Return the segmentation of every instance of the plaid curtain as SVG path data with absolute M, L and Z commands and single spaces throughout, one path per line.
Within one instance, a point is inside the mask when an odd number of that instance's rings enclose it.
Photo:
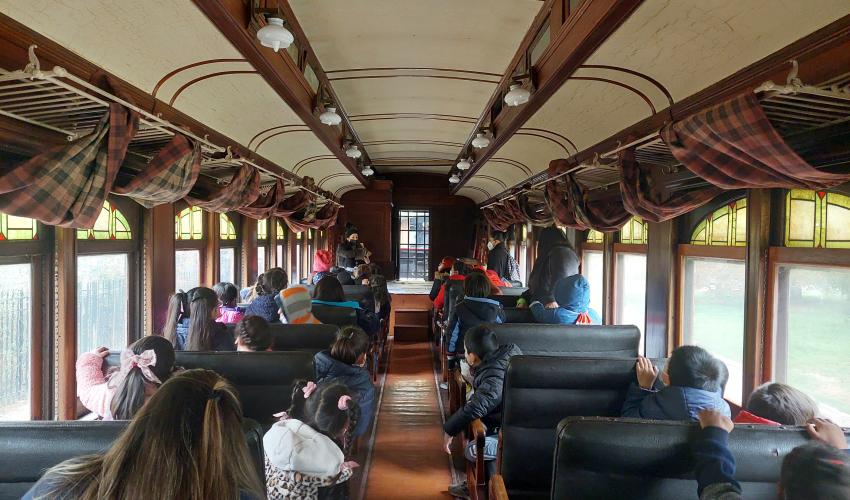
M 135 175 L 129 183 L 123 186 L 115 186 L 112 191 L 117 194 L 128 196 L 146 208 L 150 208 L 161 204 L 172 203 L 186 196 L 194 185 L 200 172 L 202 156 L 199 143 L 194 145 L 183 135 L 177 134 L 172 139 L 148 164 L 144 170 Z
M 714 185 L 726 189 L 749 188 L 788 188 L 827 189 L 850 180 L 850 174 L 836 174 L 820 171 L 810 165 L 792 150 L 770 123 L 754 92 L 748 92 L 742 95 L 665 127 L 661 134 L 674 156 L 689 170 Z
M 669 192 L 662 187 L 653 185 L 652 176 L 636 161 L 633 149 L 620 151 L 618 165 L 621 177 L 620 186 L 620 191 L 622 198 L 622 203 L 628 212 L 653 222 L 660 222 L 668 220 L 691 211 L 707 203 L 721 193 L 722 189 L 714 187 L 678 192 Z
M 208 211 L 221 213 L 245 207 L 255 202 L 260 197 L 260 171 L 254 167 L 246 164 L 241 166 L 228 185 L 206 197 L 206 199 L 195 198 L 187 195 L 184 200 L 191 206 L 197 206 Z
M 259 220 L 268 218 L 274 214 L 275 209 L 282 200 L 285 189 L 285 185 L 284 181 L 279 179 L 265 195 L 261 195 L 256 201 L 249 205 L 236 210 L 240 213 L 249 217 L 254 218 Z
M 530 191 L 529 192 L 521 193 L 517 198 L 518 205 L 525 219 L 532 223 L 533 225 L 546 227 L 552 224 L 554 220 L 552 213 L 548 206 L 546 205 L 545 196 L 541 193 Z
M 276 210 L 276 215 L 283 217 L 288 226 L 292 231 L 301 232 L 307 229 L 313 229 L 331 226 L 335 224 L 339 207 L 332 203 L 327 203 L 320 209 L 317 202 L 317 196 L 312 193 L 317 192 L 328 199 L 332 199 L 332 194 L 321 190 L 317 187 L 313 178 L 309 177 L 303 177 L 301 185 L 311 191 L 301 190 L 283 201 Z
M 592 200 L 588 199 L 588 194 L 575 179 L 572 175 L 564 175 L 552 181 L 548 182 L 544 193 L 546 202 L 554 218 L 565 226 L 581 230 L 594 229 L 601 231 L 615 231 L 622 227 L 632 215 L 626 210 L 618 196 L 614 200 L 609 197 Z M 569 163 L 565 160 L 554 160 L 549 165 L 548 174 L 551 179 L 569 167 Z
M 524 223 L 526 218 L 516 199 L 511 198 L 483 210 L 484 217 L 488 224 L 493 230 L 500 231 L 507 231 L 512 224 L 519 223 Z
M 0 211 L 8 214 L 36 219 L 50 225 L 78 228 L 92 228 L 113 185 L 130 143 L 138 127 L 138 115 L 117 104 L 111 104 L 108 113 L 97 126 L 92 133 L 70 144 L 54 147 L 0 174 Z

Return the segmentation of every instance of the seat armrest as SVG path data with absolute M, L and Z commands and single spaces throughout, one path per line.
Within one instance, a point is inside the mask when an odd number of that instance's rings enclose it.
M 478 485 L 484 485 L 486 480 L 485 467 L 484 452 L 486 432 L 486 427 L 480 419 L 475 419 L 470 425 L 470 440 L 475 441 L 476 459 L 475 468 Z M 471 487 L 474 485 L 468 485 Z
M 507 500 L 509 499 L 503 479 L 500 474 L 495 474 L 490 478 L 489 485 L 489 500 Z

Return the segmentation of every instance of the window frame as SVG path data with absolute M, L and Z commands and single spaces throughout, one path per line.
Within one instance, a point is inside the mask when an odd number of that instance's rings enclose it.
M 218 238 L 218 247 L 219 253 L 215 257 L 218 261 L 219 276 L 215 277 L 216 281 L 220 279 L 221 271 L 221 255 L 220 250 L 224 248 L 232 248 L 234 251 L 234 285 L 240 287 L 241 275 L 240 271 L 241 267 L 241 253 L 242 235 L 241 229 L 242 217 L 236 212 L 226 212 L 219 214 L 219 225 L 221 222 L 220 217 L 222 215 L 226 216 L 235 229 L 236 238 L 226 240 L 221 238 L 220 229 L 218 234 L 214 236 Z
M 201 221 L 201 231 L 202 239 L 197 239 L 185 240 L 177 238 L 176 231 L 177 217 L 185 210 L 191 207 L 184 202 L 174 205 L 174 219 L 175 228 L 171 235 L 174 239 L 175 263 L 175 279 L 177 274 L 176 263 L 176 252 L 182 250 L 197 250 L 199 254 L 199 268 L 198 270 L 200 279 L 199 286 L 203 285 L 207 267 L 207 243 L 210 236 L 209 233 L 208 214 L 205 210 L 201 209 L 202 214 Z M 214 236 L 218 238 L 218 233 Z M 219 256 L 214 257 L 219 259 Z
M 621 298 L 618 293 L 619 284 L 618 254 L 642 254 L 648 260 L 648 244 L 620 243 L 621 234 L 621 230 L 616 232 L 615 237 L 617 241 L 613 243 L 612 250 L 612 282 L 610 302 L 612 306 L 611 317 L 613 324 L 621 324 L 618 315 L 619 307 Z M 644 314 L 644 325 L 639 325 L 642 336 L 645 336 L 646 324 L 645 311 Z M 648 236 L 648 222 L 642 219 L 644 226 L 644 230 Z M 644 289 L 644 309 L 646 302 L 646 289 Z M 634 216 L 626 223 L 630 225 L 636 216 Z

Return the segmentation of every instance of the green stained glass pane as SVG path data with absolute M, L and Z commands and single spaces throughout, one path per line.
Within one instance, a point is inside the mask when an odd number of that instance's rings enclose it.
M 285 239 L 285 230 L 282 224 L 278 221 L 276 223 L 277 239 L 281 240 Z
M 620 239 L 622 243 L 631 243 L 632 237 L 632 218 L 622 227 L 621 232 Z
M 38 231 L 37 233 L 38 224 L 36 220 L 28 218 L 15 216 L 4 214 L 0 214 L 0 241 L 5 240 L 34 240 L 38 239 Z
M 727 204 L 713 212 L 699 223 L 692 233 L 691 244 L 698 245 L 721 246 L 746 246 L 746 199 L 741 199 Z
M 591 229 L 588 232 L 586 241 L 589 243 L 603 243 L 604 236 L 602 232 Z
M 219 230 L 220 234 L 220 239 L 225 240 L 236 240 L 237 238 L 234 226 L 230 219 L 226 214 L 222 213 L 220 216 L 220 226 Z
M 792 189 L 786 196 L 786 209 L 785 242 L 786 246 L 795 247 L 815 247 L 820 232 L 817 227 L 819 218 L 817 202 L 818 198 L 817 194 L 812 190 Z
M 706 245 L 707 229 L 707 220 L 702 220 L 697 226 L 692 236 L 691 244 L 696 245 Z
M 92 229 L 77 229 L 77 239 L 100 240 L 127 240 L 132 239 L 132 235 L 129 224 L 124 215 L 107 201 L 105 201 L 100 213 Z
M 746 211 L 747 204 L 746 199 L 743 199 L 736 202 L 735 209 L 735 222 L 733 231 L 734 237 L 733 246 L 746 246 L 747 210 Z
M 713 213 L 713 220 L 711 226 L 711 231 L 709 245 L 729 245 L 730 212 L 727 206 Z
M 257 234 L 258 240 L 268 240 L 268 220 L 259 220 L 257 224 Z
M 641 218 L 637 216 L 633 216 L 622 228 L 620 234 L 620 243 L 629 244 L 647 244 L 648 228 L 648 224 Z
M 188 207 L 180 212 L 176 217 L 176 221 L 175 238 L 179 240 L 199 240 L 203 239 L 203 211 L 198 207 Z
M 850 197 L 835 193 L 828 193 L 825 198 L 826 206 L 824 239 L 823 246 L 826 248 L 850 248 Z

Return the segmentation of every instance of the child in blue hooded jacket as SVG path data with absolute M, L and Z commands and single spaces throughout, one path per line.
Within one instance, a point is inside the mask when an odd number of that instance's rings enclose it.
M 537 323 L 556 324 L 601 324 L 601 317 L 597 312 L 589 307 L 590 301 L 590 290 L 589 283 L 583 275 L 576 274 L 558 280 L 554 289 L 554 298 L 558 304 L 558 308 L 547 308 L 538 301 L 531 302 L 530 309 Z
M 636 363 L 637 385 L 632 383 L 628 390 L 622 410 L 622 417 L 629 417 L 660 420 L 684 420 L 699 421 L 698 415 L 702 409 L 713 409 L 730 418 L 731 414 L 729 406 L 723 398 L 723 391 L 728 380 L 728 370 L 723 362 L 714 357 L 704 349 L 697 346 L 682 346 L 673 351 L 665 370 L 658 378 L 658 369 L 646 358 L 640 357 Z M 659 377 L 664 384 L 658 382 Z

